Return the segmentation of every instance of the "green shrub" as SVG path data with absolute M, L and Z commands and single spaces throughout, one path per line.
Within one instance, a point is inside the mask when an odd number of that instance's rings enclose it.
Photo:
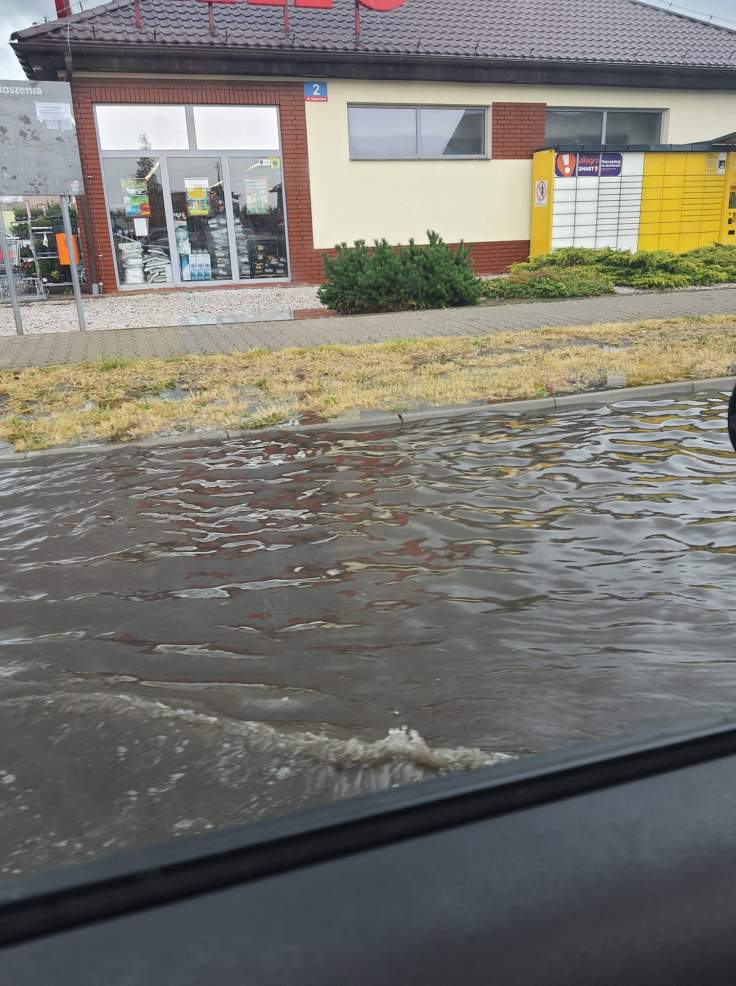
M 714 244 L 681 254 L 663 250 L 631 252 L 612 249 L 563 248 L 534 258 L 527 263 L 514 265 L 512 272 L 525 270 L 578 268 L 599 272 L 612 280 L 615 285 L 657 289 L 736 282 L 736 247 Z
M 643 272 L 630 277 L 627 284 L 634 288 L 655 290 L 681 288 L 689 286 L 690 282 L 687 276 L 683 274 L 674 274 L 664 271 L 658 271 Z
M 385 239 L 376 241 L 371 249 L 362 241 L 356 241 L 352 248 L 345 243 L 338 245 L 336 257 L 323 256 L 325 281 L 318 290 L 320 303 L 343 314 L 353 314 L 452 307 L 477 304 L 481 292 L 480 282 L 473 272 L 469 252 L 462 243 L 453 251 L 438 234 L 428 231 L 428 244 L 420 245 L 411 240 L 408 244 L 394 248 Z
M 539 255 L 524 263 L 512 265 L 510 271 L 535 269 L 553 267 L 586 267 L 603 264 L 614 258 L 632 256 L 626 251 L 619 251 L 608 248 L 597 249 L 577 247 L 558 248 L 550 253 Z
M 531 269 L 518 269 L 523 265 L 516 265 L 508 277 L 483 281 L 482 290 L 484 297 L 507 298 L 565 298 L 601 295 L 613 292 L 613 282 L 609 277 L 593 268 L 581 266 L 574 267 L 554 266 Z

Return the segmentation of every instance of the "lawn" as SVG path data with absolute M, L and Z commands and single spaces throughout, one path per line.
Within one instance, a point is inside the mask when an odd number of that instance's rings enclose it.
M 233 354 L 133 360 L 114 359 L 85 364 L 0 372 L 0 439 L 20 451 L 88 441 L 122 442 L 164 433 L 189 433 L 205 429 L 259 429 L 292 420 L 330 419 L 357 409 L 405 410 L 420 404 L 455 404 L 478 400 L 491 402 L 600 389 L 610 373 L 621 374 L 633 385 L 726 375 L 736 360 L 736 315 L 493 333 L 485 336 L 412 339 L 379 344 L 327 346 L 271 352 L 259 350 Z

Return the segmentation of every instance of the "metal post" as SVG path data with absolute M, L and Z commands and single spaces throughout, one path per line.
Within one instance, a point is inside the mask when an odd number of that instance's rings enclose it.
M 41 273 L 33 239 L 33 233 L 31 211 L 29 203 L 26 201 L 27 224 L 29 241 L 35 269 L 37 288 L 36 292 L 38 297 L 43 297 L 44 293 Z
M 5 227 L 5 219 L 2 210 L 0 210 L 0 249 L 2 249 L 4 266 L 8 284 L 8 291 L 13 311 L 17 335 L 23 335 L 23 330 L 22 319 L 16 291 L 14 278 L 13 265 L 10 255 L 9 243 Z
M 64 230 L 69 256 L 72 281 L 80 331 L 85 331 L 86 325 L 76 259 L 72 229 L 69 211 L 69 195 L 61 195 L 61 207 Z

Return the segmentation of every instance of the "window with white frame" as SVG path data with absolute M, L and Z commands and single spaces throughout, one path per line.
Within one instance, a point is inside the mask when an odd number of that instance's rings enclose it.
M 549 146 L 599 144 L 649 145 L 660 143 L 663 111 L 630 109 L 622 110 L 612 109 L 562 108 L 549 107 L 546 114 L 545 143 Z
M 110 227 L 119 285 L 128 287 L 288 277 L 286 220 L 278 113 L 275 106 L 223 106 L 128 104 L 97 104 L 95 111 Z
M 483 158 L 488 154 L 487 128 L 487 111 L 486 107 L 428 106 L 350 105 L 348 111 L 350 157 L 354 160 L 443 159 Z

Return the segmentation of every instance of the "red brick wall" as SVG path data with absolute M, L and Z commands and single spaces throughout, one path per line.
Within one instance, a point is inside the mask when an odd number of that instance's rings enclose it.
M 322 275 L 321 251 L 314 249 L 305 113 L 302 83 L 187 80 L 123 80 L 78 78 L 72 84 L 81 158 L 91 220 L 90 229 L 82 229 L 83 246 L 87 257 L 93 252 L 97 262 L 97 276 L 105 292 L 116 291 L 114 262 L 105 208 L 102 174 L 96 138 L 93 107 L 95 103 L 189 103 L 229 105 L 277 105 L 280 116 L 291 274 L 295 283 L 319 283 Z M 494 103 L 492 115 L 492 152 L 494 158 L 531 157 L 531 151 L 543 143 L 545 105 L 541 104 Z M 478 274 L 501 273 L 512 263 L 528 258 L 529 242 L 525 241 L 471 243 L 473 261 Z
M 477 275 L 497 274 L 506 272 L 511 264 L 529 260 L 530 240 L 519 240 L 517 241 L 493 241 L 469 243 L 464 244 L 471 254 L 471 261 Z M 320 259 L 319 269 L 312 283 L 319 283 L 321 279 L 322 268 Z M 318 258 L 323 254 L 335 255 L 334 249 L 318 251 Z M 449 245 L 455 249 L 459 244 L 455 243 Z
M 277 105 L 280 111 L 281 132 L 291 271 L 292 280 L 299 282 L 318 281 L 322 270 L 319 255 L 313 248 L 311 201 L 309 185 L 306 125 L 302 83 L 285 83 L 189 80 L 116 80 L 74 79 L 72 86 L 83 171 L 91 216 L 91 230 L 84 231 L 83 239 L 86 252 L 92 250 L 97 258 L 98 276 L 106 292 L 116 290 L 114 261 L 105 211 L 102 174 L 96 139 L 93 108 L 95 103 L 187 103 L 233 105 Z
M 492 134 L 491 147 L 492 159 L 531 159 L 534 151 L 544 146 L 546 104 L 539 103 L 496 102 L 492 104 L 491 121 Z
M 528 260 L 530 248 L 530 240 L 521 240 L 517 241 L 501 241 L 466 244 L 470 249 L 472 263 L 477 274 L 496 274 L 505 272 L 511 264 Z

